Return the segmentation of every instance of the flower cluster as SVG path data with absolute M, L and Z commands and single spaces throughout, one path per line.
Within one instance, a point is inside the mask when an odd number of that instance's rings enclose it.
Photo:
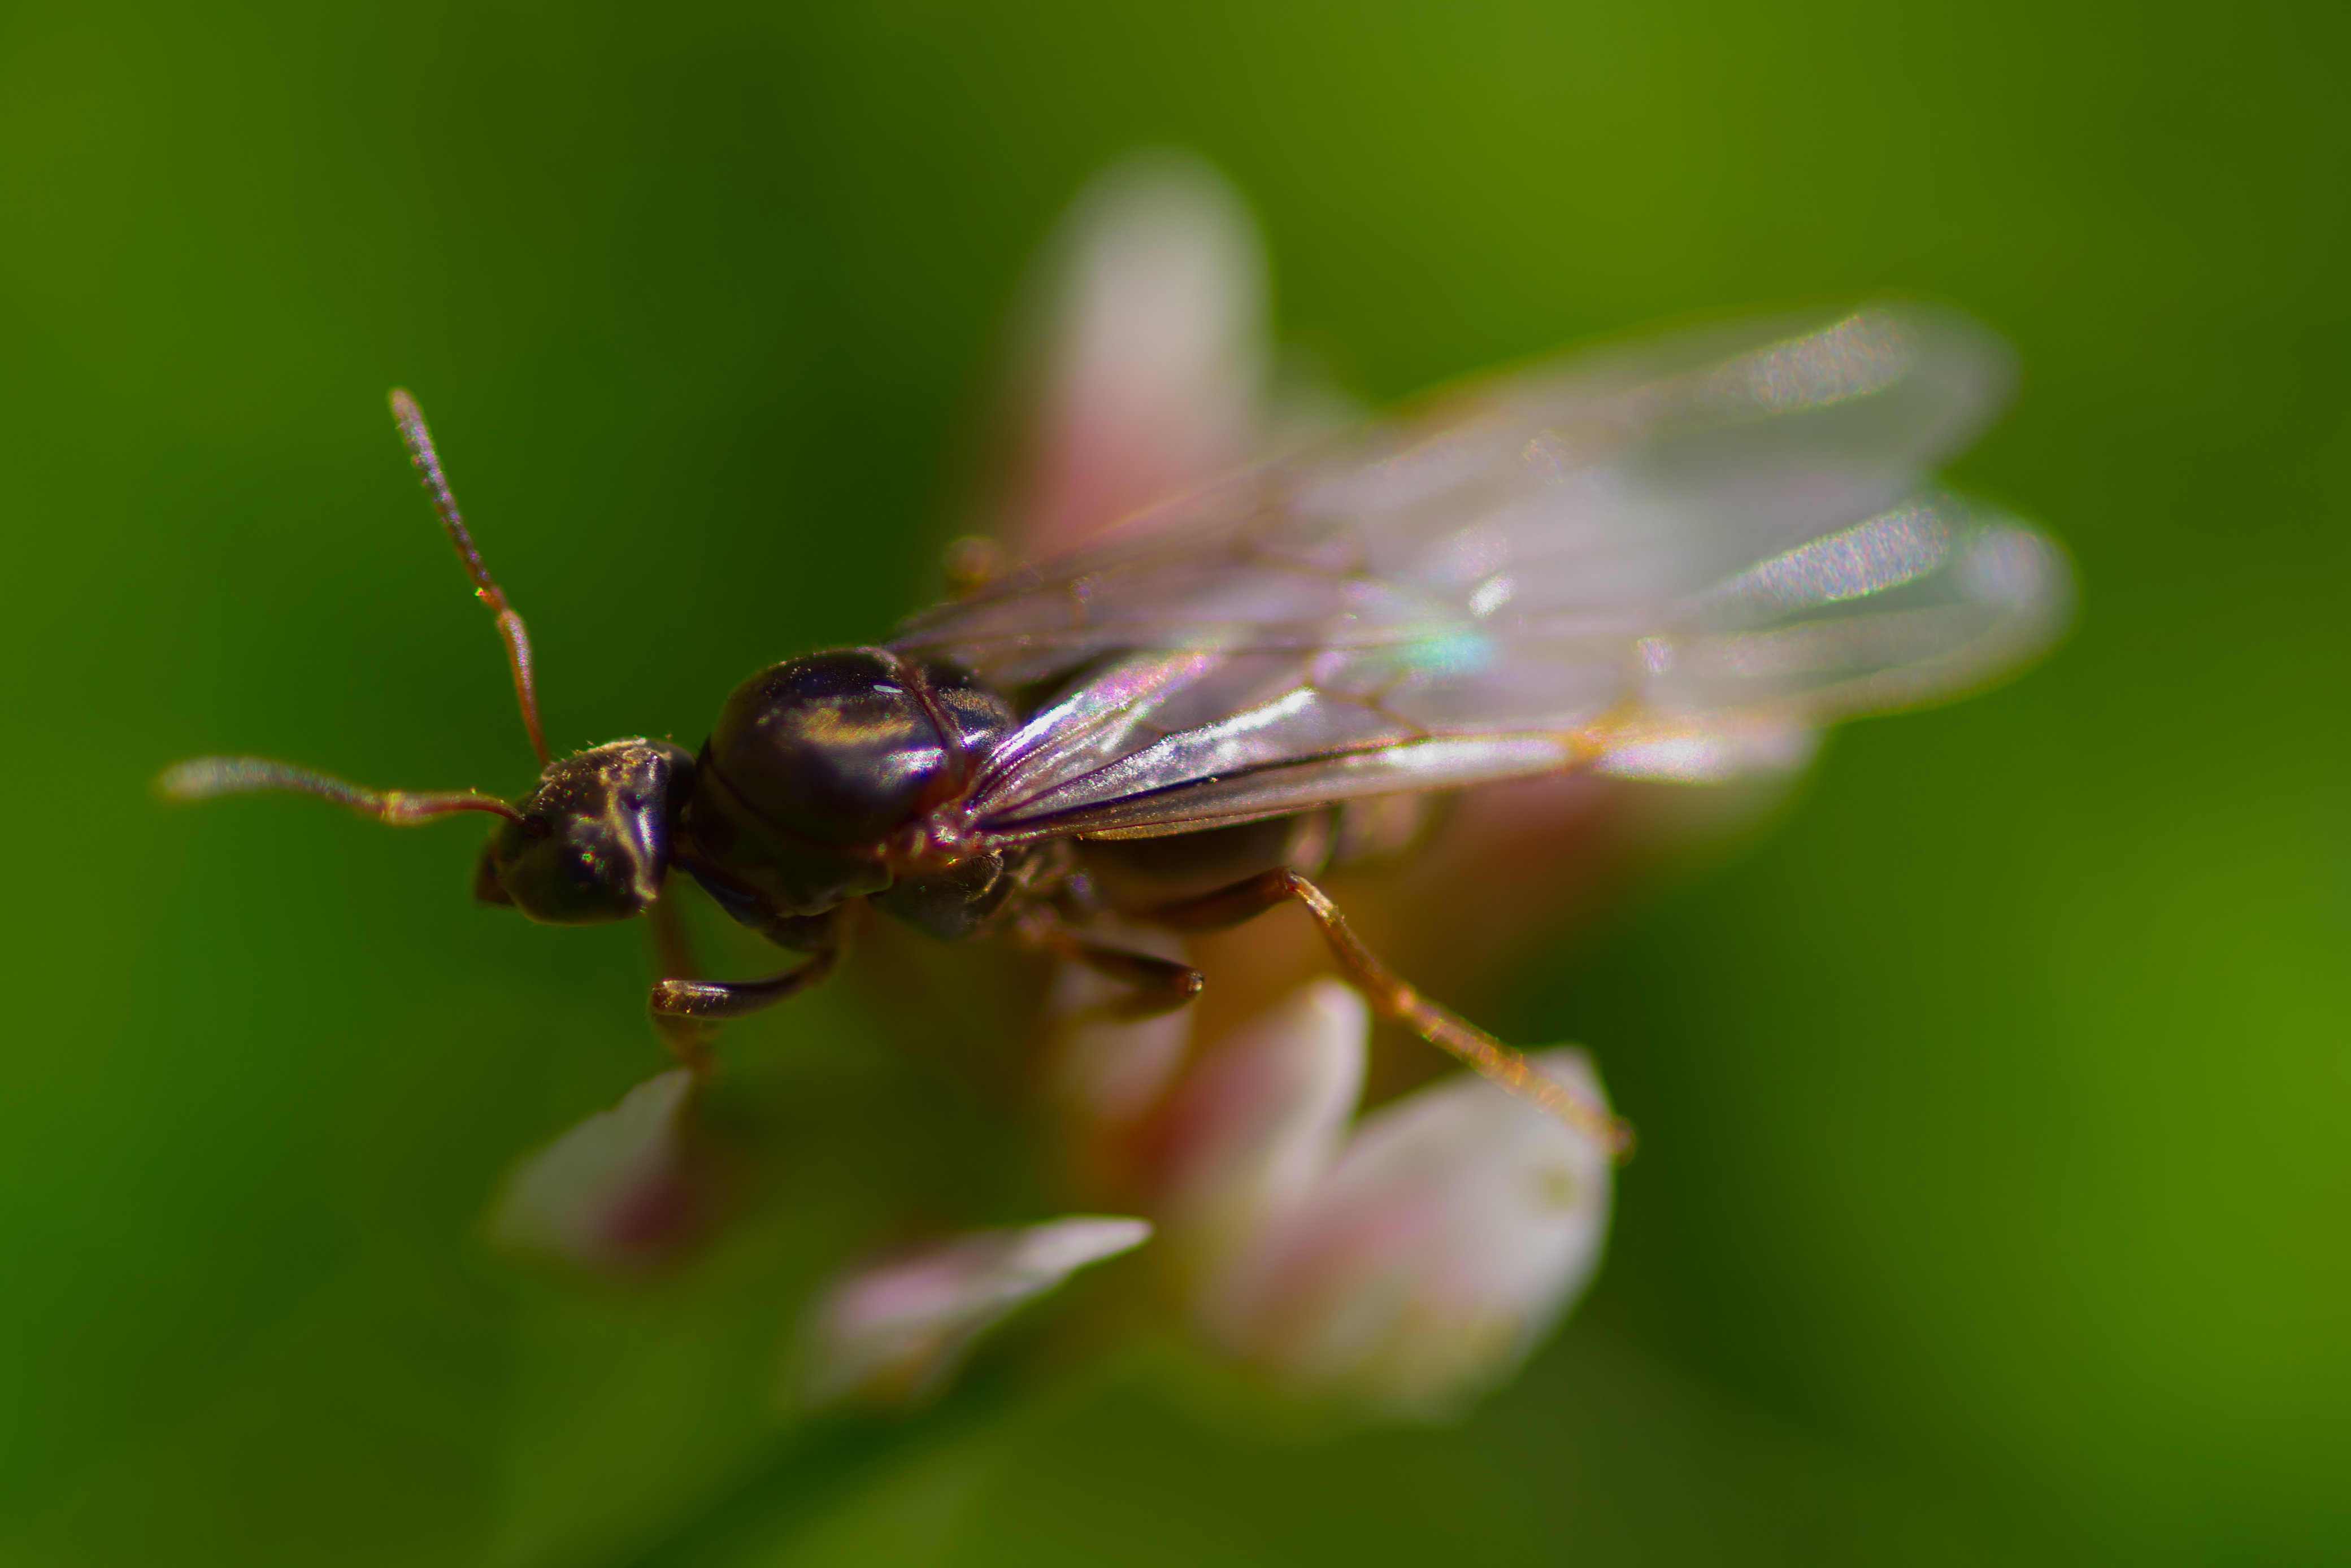
M 1188 1014 L 1130 1023 L 1100 1017 L 1100 979 L 1072 969 L 1058 992 L 1059 1082 L 1080 1186 L 1116 1186 L 1134 1200 L 1139 1215 L 1069 1215 L 1025 1227 L 983 1231 L 864 1261 L 841 1273 L 810 1308 L 792 1370 L 795 1398 L 911 1404 L 942 1388 L 985 1331 L 1084 1267 L 1152 1243 L 1174 1312 L 1214 1351 L 1301 1394 L 1374 1414 L 1439 1415 L 1505 1374 L 1567 1308 L 1596 1267 L 1610 1211 L 1611 1158 L 1594 1140 L 1478 1078 L 1458 1075 L 1357 1116 L 1372 1025 L 1363 1000 L 1332 979 L 1312 980 L 1261 1014 L 1205 1044 L 1191 1041 Z M 517 1167 L 493 1214 L 492 1236 L 502 1246 L 598 1273 L 623 1272 L 660 1259 L 686 1217 L 693 1075 L 680 1068 L 653 1078 Z M 1543 1071 L 1596 1101 L 1602 1091 L 1581 1053 L 1561 1049 L 1537 1058 Z
M 1158 1092 L 1138 1105 L 1115 1036 L 1132 1034 L 1137 1055 L 1165 1053 L 1165 1021 L 1123 1025 L 1092 1020 L 1068 1031 L 1065 1092 L 1093 1169 L 1117 1168 L 1154 1223 L 1182 1312 L 1207 1345 L 1301 1393 L 1384 1414 L 1439 1414 L 1508 1371 L 1565 1310 L 1596 1267 L 1610 1210 L 1612 1158 L 1593 1139 L 1473 1076 L 1447 1079 L 1357 1117 L 1372 1025 L 1363 999 L 1332 979 L 1319 979 L 1182 1058 Z M 1561 1050 L 1538 1057 L 1541 1070 L 1597 1102 L 1602 1090 L 1581 1053 Z

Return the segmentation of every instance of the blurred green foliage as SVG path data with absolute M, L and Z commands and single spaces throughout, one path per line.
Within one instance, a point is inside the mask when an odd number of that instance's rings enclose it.
M 2344 737 L 2346 392 L 2341 14 L 2317 6 L 1541 5 L 641 8 L 517 0 L 360 8 L 21 0 L 0 13 L 0 685 L 9 717 L 6 1094 L 0 1096 L 0 1561 L 76 1563 L 2339 1562 L 2350 1555 L 2351 805 Z M 1270 232 L 1283 334 L 1371 397 L 1688 311 L 1901 292 L 1962 303 L 2020 346 L 2023 398 L 1960 475 L 2063 535 L 2086 585 L 2079 631 L 2051 664 L 1991 699 L 1845 734 L 1780 830 L 1723 872 L 1655 893 L 1492 1005 L 1514 1038 L 1588 1040 L 1646 1135 L 1598 1290 L 1530 1374 L 1454 1431 L 1338 1434 L 1271 1424 L 1149 1348 L 1043 1397 L 989 1374 L 926 1424 L 778 1430 L 767 1404 L 788 1290 L 853 1229 L 859 1201 L 728 1244 L 678 1286 L 600 1294 L 525 1278 L 481 1255 L 475 1226 L 505 1162 L 655 1068 L 633 931 L 542 931 L 464 899 L 474 836 L 452 827 L 398 838 L 295 802 L 160 811 L 145 781 L 180 754 L 251 749 L 389 784 L 520 788 L 530 770 L 493 643 L 403 468 L 383 389 L 417 389 L 492 560 L 532 623 L 558 743 L 701 729 L 741 674 L 790 650 L 872 638 L 935 587 L 931 564 L 992 460 L 991 396 L 1022 274 L 1061 203 L 1104 159 L 1144 140 L 1196 147 L 1236 177 Z M 803 1138 L 919 1075 L 873 985 L 845 984 L 742 1036 L 750 1056 L 808 1088 Z M 914 1134 L 865 1158 L 956 1164 Z

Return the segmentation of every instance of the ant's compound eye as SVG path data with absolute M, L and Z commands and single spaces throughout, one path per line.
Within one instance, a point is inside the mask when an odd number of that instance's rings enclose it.
M 624 919 L 640 913 L 658 896 L 669 859 L 671 804 L 689 791 L 694 764 L 690 753 L 664 742 L 631 739 L 550 763 L 532 794 L 518 804 L 524 820 L 503 822 L 487 846 L 476 876 L 475 896 L 485 901 L 511 904 L 536 922 L 586 925 Z

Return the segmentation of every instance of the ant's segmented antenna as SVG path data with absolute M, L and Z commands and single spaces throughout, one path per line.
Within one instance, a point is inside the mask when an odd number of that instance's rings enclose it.
M 410 457 L 431 502 L 482 602 L 492 611 L 507 648 L 518 702 L 539 763 L 544 767 L 550 760 L 538 713 L 530 648 L 524 624 L 494 580 L 463 520 L 443 471 L 421 410 L 411 394 L 403 389 L 393 389 L 389 399 Z
M 323 799 L 391 826 L 414 826 L 464 812 L 481 812 L 520 822 L 521 815 L 502 800 L 469 791 L 438 792 L 375 791 L 324 774 L 266 759 L 252 757 L 200 757 L 174 764 L 158 778 L 156 788 L 168 801 L 192 802 L 232 794 L 269 792 L 302 794 Z

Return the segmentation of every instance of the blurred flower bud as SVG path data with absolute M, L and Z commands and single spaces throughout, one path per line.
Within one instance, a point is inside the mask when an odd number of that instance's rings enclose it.
M 1256 229 L 1240 197 L 1215 171 L 1186 154 L 1161 151 L 1134 155 L 1092 183 L 1068 216 L 1049 266 L 1033 338 L 1039 361 L 1033 456 L 1016 516 L 1025 551 L 1066 546 L 1111 520 L 1233 467 L 1255 455 L 1268 363 L 1265 265 Z
M 695 1084 L 694 1073 L 679 1067 L 636 1085 L 615 1108 L 592 1115 L 515 1167 L 491 1209 L 488 1232 L 493 1242 L 507 1251 L 591 1272 L 617 1272 L 648 1265 L 674 1251 L 689 1231 L 694 1213 L 682 1133 Z
M 1058 1287 L 1076 1270 L 1132 1250 L 1149 1238 L 1153 1228 L 1141 1219 L 1073 1216 L 1029 1227 L 978 1232 L 867 1264 L 837 1280 L 820 1297 L 810 1314 L 789 1389 L 800 1402 L 815 1406 L 852 1398 L 898 1406 L 918 1402 L 943 1388 L 982 1334 L 1023 1304 Z

